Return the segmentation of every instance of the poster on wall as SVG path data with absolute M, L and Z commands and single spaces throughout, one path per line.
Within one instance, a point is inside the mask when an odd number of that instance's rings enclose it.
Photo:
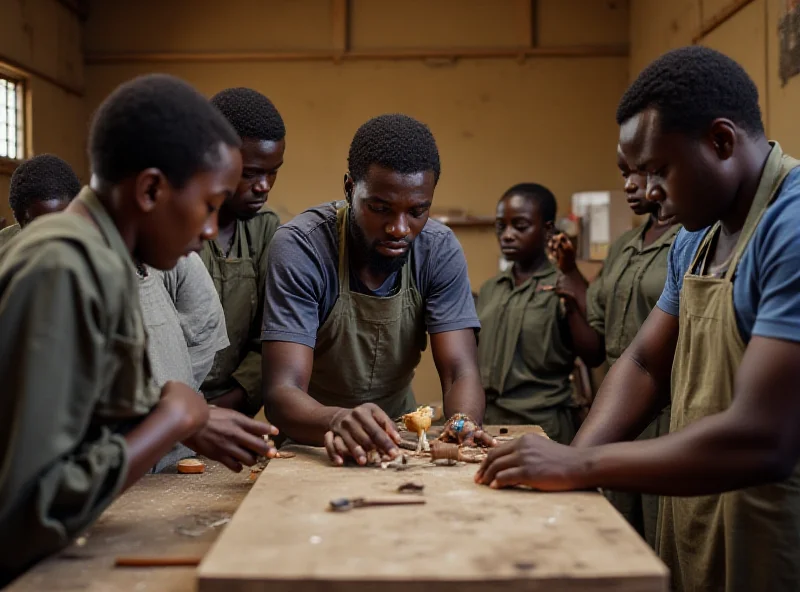
M 800 0 L 784 0 L 784 10 L 778 24 L 780 56 L 779 61 L 779 74 L 782 86 L 786 85 L 789 79 L 800 73 Z

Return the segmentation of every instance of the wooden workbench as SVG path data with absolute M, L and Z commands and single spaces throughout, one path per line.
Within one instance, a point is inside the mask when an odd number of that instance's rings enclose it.
M 516 491 L 494 492 L 471 484 L 476 465 L 396 472 L 386 469 L 334 468 L 318 453 L 272 462 L 254 487 L 246 470 L 238 475 L 209 460 L 204 475 L 148 474 L 109 508 L 81 541 L 38 565 L 7 588 L 6 592 L 121 592 L 125 591 L 192 592 L 198 589 L 198 573 L 195 567 L 129 568 L 113 567 L 116 557 L 141 555 L 203 557 L 252 488 L 256 487 L 234 519 L 229 541 L 248 538 L 254 548 L 237 549 L 228 569 L 227 542 L 208 556 L 203 568 L 203 590 L 309 590 L 326 569 L 361 570 L 366 575 L 389 569 L 392 579 L 383 580 L 386 591 L 403 581 L 404 592 L 424 588 L 407 584 L 430 576 L 447 577 L 468 563 L 459 592 L 467 592 L 491 577 L 513 577 L 505 589 L 561 591 L 595 589 L 645 592 L 666 590 L 666 570 L 616 512 L 597 494 L 540 494 Z M 328 499 L 341 495 L 388 493 L 397 482 L 423 481 L 429 503 L 421 515 L 420 508 L 371 509 L 354 510 L 348 515 L 331 515 L 323 510 Z M 258 579 L 244 583 L 242 578 L 254 569 L 240 564 L 260 562 L 261 577 L 281 576 L 279 581 L 262 586 Z M 407 532 L 419 532 L 430 542 L 416 549 Z M 475 495 L 493 495 L 490 505 L 468 501 Z M 498 514 L 513 516 L 513 520 L 497 523 Z M 330 577 L 344 588 L 350 589 L 345 579 Z M 320 588 L 335 590 L 320 578 Z M 297 580 L 287 577 L 288 572 L 303 575 Z M 331 550 L 331 541 L 336 541 L 340 550 Z M 448 589 L 437 581 L 436 590 Z M 321 537 L 312 544 L 311 536 Z
M 218 463 L 206 461 L 206 473 L 192 475 L 170 474 L 146 475 L 109 508 L 83 538 L 59 554 L 41 563 L 6 588 L 4 592 L 191 592 L 196 590 L 196 567 L 126 568 L 114 567 L 115 558 L 122 556 L 164 556 L 203 557 L 252 486 L 248 469 L 236 475 Z
M 295 592 L 380 590 L 386 592 L 415 590 L 444 592 L 494 589 L 502 585 L 504 591 L 571 591 L 666 592 L 668 571 L 647 546 L 598 492 L 548 494 L 522 490 L 497 491 L 473 483 L 477 465 L 433 466 L 423 461 L 404 471 L 356 466 L 340 468 L 331 466 L 323 450 L 290 445 L 281 450 L 296 453 L 296 458 L 273 461 L 252 489 L 198 570 L 200 592 Z M 426 505 L 352 509 L 345 513 L 327 511 L 329 500 L 343 497 L 396 498 L 399 485 L 411 481 L 423 484 Z

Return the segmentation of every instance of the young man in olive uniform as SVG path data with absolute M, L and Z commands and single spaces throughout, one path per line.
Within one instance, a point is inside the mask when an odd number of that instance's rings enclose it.
M 647 215 L 647 220 L 641 225 L 625 233 L 611 245 L 601 271 L 587 289 L 587 283 L 576 264 L 574 246 L 568 241 L 558 243 L 555 254 L 562 272 L 556 284 L 556 292 L 574 305 L 568 308 L 568 318 L 575 341 L 587 344 L 588 355 L 580 356 L 588 366 L 597 366 L 605 359 L 610 369 L 631 343 L 661 296 L 666 281 L 669 250 L 680 228 L 671 218 L 659 219 L 660 208 L 657 202 L 646 199 L 647 176 L 630 168 L 618 147 L 617 162 L 623 178 L 627 202 L 636 216 Z M 659 497 L 647 494 L 604 490 L 606 497 L 652 547 L 656 547 Z M 643 440 L 669 433 L 670 408 L 668 404 L 637 438 Z
M 216 235 L 216 212 L 226 197 L 233 193 L 242 170 L 238 136 L 216 109 L 191 86 L 171 76 L 144 76 L 120 86 L 103 102 L 94 116 L 89 141 L 92 180 L 62 214 L 40 217 L 0 252 L 0 372 L 5 386 L 0 402 L 0 586 L 29 566 L 69 543 L 72 537 L 91 524 L 118 495 L 142 476 L 179 440 L 215 459 L 226 453 L 204 445 L 202 435 L 209 413 L 206 401 L 188 386 L 174 381 L 156 389 L 145 357 L 145 330 L 140 309 L 134 260 L 159 269 L 173 268 L 181 257 Z M 274 454 L 261 439 L 261 454 Z
M 217 354 L 212 368 L 201 388 L 208 401 L 219 407 L 228 407 L 254 416 L 262 405 L 261 373 L 262 369 L 260 336 L 266 271 L 267 248 L 280 222 L 276 212 L 264 207 L 283 161 L 285 146 L 285 127 L 280 114 L 268 98 L 254 90 L 246 88 L 231 88 L 216 94 L 211 100 L 235 129 L 241 139 L 242 175 L 235 193 L 222 205 L 219 216 L 219 234 L 216 240 L 207 242 L 200 254 L 213 280 L 223 307 L 230 345 Z
M 29 159 L 17 167 L 11 177 L 9 191 L 9 202 L 17 223 L 0 230 L 0 248 L 4 245 L 36 217 L 64 210 L 81 189 L 80 181 L 70 165 L 57 156 L 49 154 L 42 154 Z
M 660 204 L 662 218 L 684 224 L 670 251 L 665 288 L 653 312 L 607 376 L 592 409 L 571 447 L 528 437 L 491 452 L 475 479 L 498 488 L 519 483 L 546 490 L 598 487 L 663 495 L 657 551 L 671 570 L 674 590 L 791 592 L 800 589 L 800 402 L 797 391 L 800 380 L 800 170 L 796 162 L 765 136 L 755 84 L 738 64 L 712 49 L 695 46 L 668 52 L 645 69 L 623 96 L 617 114 L 624 161 L 647 176 L 647 198 Z M 670 399 L 671 394 L 671 433 L 654 439 L 631 442 Z
M 425 125 L 405 115 L 382 115 L 360 126 L 351 144 L 344 184 L 345 201 L 319 206 L 302 213 L 276 232 L 268 261 L 263 339 L 265 412 L 288 437 L 304 444 L 325 445 L 332 462 L 340 465 L 350 456 L 363 465 L 371 449 L 396 457 L 399 436 L 391 420 L 415 407 L 411 382 L 428 334 L 444 394 L 445 413 L 456 427 L 483 422 L 484 396 L 477 365 L 475 331 L 479 328 L 463 253 L 451 229 L 427 218 L 440 172 L 439 154 L 432 134 Z M 482 431 L 476 436 L 492 443 Z

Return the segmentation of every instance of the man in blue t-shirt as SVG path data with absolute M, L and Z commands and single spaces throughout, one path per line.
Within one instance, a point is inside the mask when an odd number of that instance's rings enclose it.
M 459 441 L 474 437 L 491 446 L 493 440 L 478 428 L 483 419 L 485 400 L 477 365 L 475 333 L 479 327 L 463 252 L 451 230 L 428 217 L 440 171 L 439 155 L 433 136 L 425 125 L 405 115 L 382 115 L 362 124 L 351 143 L 344 185 L 345 201 L 318 206 L 302 213 L 275 233 L 268 260 L 262 340 L 265 413 L 286 436 L 300 443 L 325 446 L 332 461 L 339 466 L 350 456 L 363 466 L 372 450 L 393 458 L 399 454 L 399 435 L 392 420 L 415 408 L 411 382 L 429 334 L 432 352 L 441 379 L 448 432 L 457 434 Z
M 605 379 L 593 408 L 570 447 L 528 437 L 492 451 L 475 480 L 496 487 L 524 484 L 547 491 L 594 487 L 662 494 L 657 552 L 671 570 L 673 590 L 790 592 L 800 589 L 800 343 L 800 168 L 775 144 L 766 139 L 755 85 L 738 64 L 712 49 L 695 46 L 669 52 L 648 66 L 625 93 L 619 106 L 620 145 L 630 168 L 647 175 L 647 198 L 660 204 L 660 216 L 684 224 L 670 252 L 667 281 L 661 298 L 633 342 Z M 629 442 L 671 398 L 671 434 L 653 440 Z

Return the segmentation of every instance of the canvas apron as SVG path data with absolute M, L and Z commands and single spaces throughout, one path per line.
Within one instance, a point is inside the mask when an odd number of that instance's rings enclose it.
M 787 592 L 800 590 L 800 470 L 796 469 L 787 481 L 712 496 L 662 498 L 658 553 L 671 570 L 673 586 L 675 591 Z M 700 262 L 702 275 L 712 239 L 719 230 L 719 223 L 706 236 L 685 276 L 680 296 L 680 328 L 672 372 L 672 410 L 670 431 L 675 432 L 700 419 L 726 410 L 732 404 L 735 376 L 746 347 L 738 329 L 733 302 L 733 279 L 735 270 L 766 208 L 776 196 L 785 177 L 799 162 L 782 154 L 780 147 L 775 144 L 762 176 L 762 180 L 724 278 L 705 277 L 691 274 Z
M 337 209 L 337 227 L 339 238 L 339 295 L 328 317 L 318 332 L 308 393 L 322 405 L 350 408 L 369 402 L 377 404 L 393 419 L 414 409 L 415 403 L 411 385 L 415 369 L 427 344 L 424 304 L 413 278 L 413 254 L 401 271 L 401 283 L 398 293 L 387 298 L 351 292 L 348 247 L 348 205 Z
M 216 245 L 212 245 L 213 262 L 209 270 L 222 303 L 230 346 L 217 353 L 212 367 L 203 384 L 202 389 L 206 397 L 211 400 L 226 393 L 236 386 L 231 377 L 243 360 L 242 352 L 246 350 L 250 336 L 252 324 L 258 313 L 258 294 L 256 261 L 251 257 L 244 223 L 237 220 L 236 239 L 239 243 L 230 249 L 230 253 L 243 253 L 242 258 L 228 258 Z

